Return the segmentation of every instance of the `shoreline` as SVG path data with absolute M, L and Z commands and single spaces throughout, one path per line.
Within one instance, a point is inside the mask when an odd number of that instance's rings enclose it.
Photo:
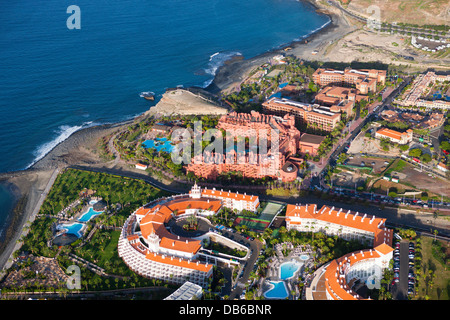
M 269 50 L 254 57 L 246 59 L 234 59 L 232 58 L 219 67 L 213 80 L 204 90 L 216 95 L 229 90 L 234 86 L 241 83 L 253 69 L 265 63 L 269 59 L 278 54 L 289 55 L 293 55 L 304 60 L 308 60 L 303 56 L 303 52 L 312 48 L 311 42 L 325 42 L 333 32 L 340 28 L 345 27 L 343 24 L 343 16 L 330 11 L 326 8 L 320 6 L 312 0 L 302 0 L 306 3 L 314 8 L 317 14 L 326 15 L 330 20 L 321 27 L 304 36 L 299 39 L 295 39 L 290 42 L 275 48 Z M 334 38 L 340 38 L 344 35 L 338 32 Z M 284 48 L 292 48 L 288 51 L 285 51 Z M 353 31 L 348 29 L 348 32 Z
M 94 156 L 93 152 L 88 150 L 85 145 L 94 146 L 99 138 L 148 116 L 148 112 L 153 106 L 147 111 L 130 119 L 113 123 L 97 125 L 79 129 L 53 147 L 49 152 L 25 169 L 0 173 L 0 183 L 5 183 L 14 189 L 13 207 L 6 219 L 4 234 L 10 234 L 10 238 L 5 240 L 2 244 L 4 248 L 0 255 L 0 271 L 4 268 L 15 247 L 15 243 L 22 233 L 25 223 L 31 219 L 33 212 L 39 204 L 39 199 L 43 189 L 50 181 L 55 170 L 60 170 L 74 164 L 98 164 L 104 162 Z M 327 15 L 330 21 L 320 28 L 298 40 L 294 40 L 281 46 L 269 50 L 252 58 L 242 59 L 231 58 L 218 68 L 211 82 L 207 87 L 193 86 L 193 88 L 200 89 L 216 95 L 224 89 L 217 91 L 218 84 L 222 87 L 229 85 L 231 79 L 232 83 L 243 76 L 257 66 L 261 65 L 265 59 L 279 53 L 285 52 L 282 48 L 289 47 L 294 48 L 316 39 L 338 27 L 338 20 L 334 14 L 326 13 L 311 0 L 303 1 L 312 6 L 317 13 Z M 10 223 L 13 219 L 13 212 L 24 210 L 18 218 L 20 226 Z M 24 203 L 19 203 L 21 198 L 26 198 Z M 11 231 L 12 227 L 17 229 Z M 83 154 L 79 155 L 80 150 Z

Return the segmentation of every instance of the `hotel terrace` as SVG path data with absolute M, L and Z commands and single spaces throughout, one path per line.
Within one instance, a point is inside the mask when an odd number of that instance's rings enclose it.
M 222 206 L 237 210 L 258 208 L 260 199 L 256 196 L 250 196 L 229 192 L 217 192 L 213 190 L 201 190 L 200 186 L 195 185 L 188 194 L 175 196 L 154 201 L 136 210 L 125 222 L 118 243 L 118 253 L 131 270 L 144 277 L 158 279 L 178 284 L 182 284 L 188 280 L 203 287 L 207 287 L 208 279 L 212 277 L 213 265 L 199 260 L 199 252 L 202 247 L 202 238 L 188 238 L 179 236 L 172 233 L 166 228 L 166 224 L 173 218 L 183 217 L 191 215 L 208 216 L 216 214 L 221 210 Z
M 450 108 L 450 101 L 440 100 L 442 99 L 428 100 L 422 98 L 428 94 L 434 83 L 439 82 L 450 81 L 450 75 L 445 76 L 443 75 L 438 75 L 431 71 L 424 74 L 418 75 L 408 90 L 407 89 L 400 100 L 399 98 L 393 101 L 401 106 L 408 107 L 423 107 L 427 109 L 441 109 L 446 110 Z
M 295 128 L 295 120 L 293 116 L 287 115 L 282 117 L 267 115 L 252 111 L 251 114 L 233 112 L 222 116 L 219 120 L 217 128 L 222 129 L 231 134 L 238 139 L 246 137 L 252 137 L 256 139 L 258 144 L 262 139 L 267 141 L 267 152 L 260 151 L 256 152 L 251 148 L 241 152 L 232 148 L 224 153 L 216 152 L 203 152 L 205 154 L 195 155 L 191 162 L 186 168 L 187 172 L 192 172 L 196 175 L 207 179 L 215 180 L 220 174 L 232 171 L 237 172 L 241 172 L 243 177 L 255 178 L 270 177 L 286 181 L 294 181 L 297 177 L 298 165 L 302 163 L 302 159 L 291 157 L 297 153 L 301 135 L 299 130 Z M 273 132 L 278 133 L 272 137 Z M 274 148 L 275 144 L 278 148 Z
M 356 102 L 359 102 L 363 100 L 367 100 L 368 96 L 360 94 L 359 90 L 353 88 L 349 88 L 336 86 L 325 86 L 315 97 L 315 102 L 327 106 L 331 106 L 330 111 L 335 112 L 343 113 L 344 112 L 349 116 L 351 116 L 353 112 L 353 108 Z
M 385 219 L 370 216 L 349 210 L 338 209 L 333 207 L 324 206 L 318 210 L 316 205 L 308 205 L 288 205 L 286 212 L 286 222 L 288 230 L 294 229 L 303 232 L 323 232 L 329 235 L 335 235 L 347 240 L 369 241 L 374 248 L 351 253 L 332 261 L 317 271 L 311 285 L 306 291 L 307 299 L 316 300 L 359 300 L 364 299 L 351 289 L 357 280 L 370 282 L 381 279 L 383 270 L 387 268 L 393 252 L 392 243 L 393 231 L 385 227 Z
M 313 74 L 313 80 L 316 85 L 323 87 L 331 84 L 334 85 L 342 85 L 350 87 L 354 85 L 356 89 L 360 91 L 361 94 L 366 94 L 377 91 L 377 83 L 385 84 L 386 78 L 386 70 L 364 69 L 358 70 L 350 68 L 347 68 L 343 71 L 331 69 L 318 68 Z
M 334 109 L 336 112 L 331 111 L 331 107 L 321 106 L 317 104 L 309 104 L 295 101 L 283 98 L 281 99 L 274 97 L 262 103 L 264 112 L 271 114 L 282 116 L 287 115 L 285 114 L 293 115 L 298 123 L 302 123 L 308 125 L 308 126 L 313 125 L 325 131 L 332 131 L 337 125 L 341 119 L 340 110 Z
M 444 113 L 439 113 L 435 112 L 427 115 L 422 115 L 418 113 L 404 112 L 400 112 L 393 110 L 384 110 L 380 115 L 382 119 L 388 122 L 393 123 L 401 121 L 406 122 L 411 125 L 411 127 L 419 129 L 431 129 L 439 127 L 443 125 L 445 121 Z

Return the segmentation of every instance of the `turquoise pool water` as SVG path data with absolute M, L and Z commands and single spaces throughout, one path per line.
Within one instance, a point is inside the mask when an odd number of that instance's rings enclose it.
M 295 262 L 287 262 L 280 265 L 280 279 L 284 280 L 292 278 L 297 271 L 299 270 L 300 266 L 301 265 Z
M 76 235 L 79 239 L 80 238 L 82 234 L 80 232 L 84 225 L 85 224 L 78 223 L 75 223 L 71 224 L 66 224 L 58 225 L 56 229 L 61 230 L 65 229 L 67 231 L 64 233 L 68 233 Z
M 95 211 L 91 206 L 88 211 L 81 216 L 78 220 L 78 221 L 82 222 L 86 222 L 88 221 L 95 216 L 100 214 L 104 211 Z
M 304 254 L 300 256 L 300 259 L 305 261 L 309 259 L 309 255 Z
M 156 142 L 155 140 L 148 140 L 144 141 L 142 145 L 143 145 L 144 148 L 153 148 L 157 150 L 158 152 L 160 151 L 164 151 L 168 153 L 171 153 L 174 147 L 171 143 L 171 141 L 166 138 L 156 138 Z
M 273 287 L 264 293 L 264 296 L 269 299 L 284 299 L 288 297 L 288 294 L 286 286 L 284 282 L 282 281 L 270 281 L 270 282 L 273 286 Z

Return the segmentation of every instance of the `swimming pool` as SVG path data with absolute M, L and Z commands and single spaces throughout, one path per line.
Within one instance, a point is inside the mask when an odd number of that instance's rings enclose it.
M 285 284 L 284 281 L 269 281 L 272 286 L 272 288 L 265 292 L 264 295 L 267 299 L 284 299 L 288 297 L 289 295 Z
M 301 260 L 305 261 L 309 259 L 309 255 L 304 254 L 303 253 L 300 257 Z
M 284 280 L 292 278 L 297 271 L 299 270 L 300 266 L 300 264 L 296 262 L 292 261 L 288 262 L 286 262 L 280 265 L 280 279 Z
M 68 233 L 73 234 L 79 238 L 80 238 L 82 234 L 81 231 L 82 227 L 83 229 L 84 224 L 80 223 L 74 223 L 72 224 L 61 224 L 56 227 L 58 231 L 59 230 L 65 230 L 65 233 Z
M 156 138 L 156 142 L 155 140 L 147 140 L 142 143 L 143 148 L 153 148 L 157 150 L 158 152 L 160 151 L 164 151 L 168 153 L 171 153 L 174 147 L 171 143 L 171 141 L 166 138 Z
M 96 211 L 92 208 L 94 207 L 90 207 L 88 211 L 81 216 L 78 220 L 78 221 L 82 222 L 86 222 L 88 221 L 95 216 L 100 214 L 104 211 Z

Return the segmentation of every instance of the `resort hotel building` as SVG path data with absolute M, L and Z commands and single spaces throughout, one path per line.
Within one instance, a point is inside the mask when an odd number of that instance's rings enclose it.
M 273 97 L 262 104 L 264 111 L 270 114 L 281 116 L 289 115 L 294 116 L 298 124 L 305 124 L 308 126 L 314 126 L 325 131 L 331 131 L 334 129 L 341 119 L 340 109 L 336 109 L 337 112 L 331 111 L 332 107 L 322 106 L 318 104 L 310 104 L 296 101 L 284 98 L 279 98 Z
M 401 99 L 394 100 L 395 103 L 405 107 L 420 107 L 428 109 L 441 109 L 445 111 L 450 108 L 450 101 L 447 99 L 443 99 L 443 96 L 449 96 L 450 92 L 443 92 L 436 97 L 431 91 L 435 84 L 439 83 L 450 82 L 450 75 L 439 75 L 434 72 L 430 71 L 425 74 L 418 75 L 411 85 L 411 87 L 405 91 Z
M 373 246 L 383 243 L 392 244 L 392 230 L 385 228 L 384 224 L 386 220 L 365 214 L 328 206 L 323 206 L 319 209 L 316 205 L 307 204 L 305 205 L 288 205 L 286 211 L 286 226 L 288 230 L 294 229 L 303 232 L 323 232 L 329 235 L 336 235 L 346 240 L 351 240 L 368 241 Z
M 332 261 L 317 270 L 311 284 L 306 291 L 307 299 L 316 300 L 359 300 L 364 298 L 352 290 L 353 286 L 357 280 L 364 281 L 368 285 L 374 285 L 382 278 L 383 270 L 387 268 L 392 257 L 393 247 L 392 249 L 393 231 L 385 227 L 385 219 L 333 207 L 323 206 L 319 209 L 316 205 L 288 205 L 286 212 L 286 224 L 288 230 L 294 229 L 303 232 L 323 232 L 328 235 L 334 235 L 347 240 L 356 240 L 370 244 L 373 248 L 350 253 Z
M 323 87 L 331 84 L 334 85 L 343 85 L 348 87 L 353 86 L 363 94 L 367 94 L 370 92 L 377 92 L 377 83 L 385 84 L 386 78 L 386 70 L 367 69 L 355 70 L 357 69 L 347 68 L 343 71 L 331 69 L 318 68 L 313 74 L 312 77 L 315 84 Z
M 299 130 L 295 126 L 294 116 L 286 115 L 282 117 L 262 114 L 252 110 L 250 114 L 232 112 L 220 117 L 217 128 L 225 131 L 233 136 L 233 148 L 226 149 L 225 152 L 209 151 L 194 156 L 186 168 L 187 172 L 192 172 L 197 176 L 214 180 L 221 174 L 229 172 L 240 172 L 243 177 L 254 178 L 272 177 L 284 181 L 292 181 L 297 178 L 298 166 L 304 160 L 293 157 L 297 152 L 301 135 Z M 245 150 L 235 149 L 234 138 L 239 145 L 239 140 L 244 141 L 245 138 L 254 139 L 257 145 L 256 149 L 251 145 Z M 265 151 L 260 146 L 262 141 L 267 142 Z
M 217 214 L 223 206 L 239 210 L 243 208 L 256 210 L 259 206 L 259 198 L 255 196 L 249 196 L 236 193 L 202 189 L 195 184 L 189 193 L 156 200 L 138 209 L 130 215 L 124 224 L 118 243 L 118 254 L 131 270 L 144 277 L 157 279 L 178 284 L 184 284 L 187 280 L 202 287 L 207 287 L 208 281 L 212 276 L 213 265 L 207 262 L 201 261 L 199 252 L 202 247 L 202 240 L 207 237 L 207 233 L 201 236 L 194 238 L 179 236 L 169 231 L 167 225 L 171 219 L 195 215 L 206 217 Z
M 368 249 L 350 253 L 332 261 L 318 270 L 310 286 L 306 291 L 306 300 L 366 300 L 362 296 L 358 295 L 353 289 L 356 282 L 365 282 L 368 287 L 376 288 L 382 278 L 383 270 L 389 267 L 389 262 L 392 258 L 393 248 L 386 244 L 382 243 L 372 249 Z

